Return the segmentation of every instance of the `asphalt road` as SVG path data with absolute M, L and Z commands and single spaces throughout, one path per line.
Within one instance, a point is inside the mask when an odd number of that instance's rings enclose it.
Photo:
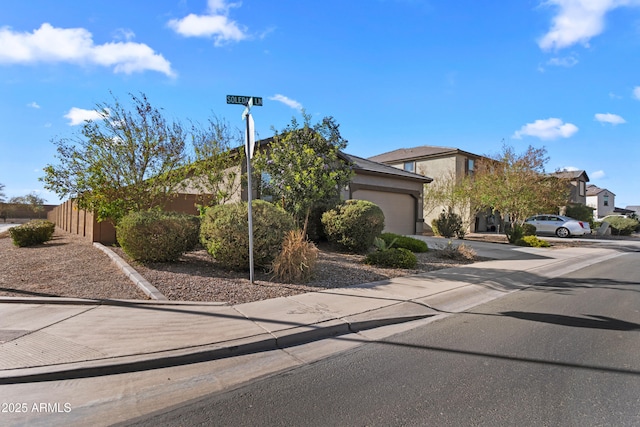
M 135 425 L 328 426 L 634 426 L 640 425 L 640 268 L 640 252 L 629 252 L 622 256 L 477 307 L 470 312 L 452 315 L 420 328 L 394 336 L 383 341 L 364 345 L 323 360 L 252 383 L 232 391 L 217 393 L 137 420 Z

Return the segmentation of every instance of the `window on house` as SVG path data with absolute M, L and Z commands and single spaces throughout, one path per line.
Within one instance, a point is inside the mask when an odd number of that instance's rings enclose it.
M 579 181 L 579 195 L 581 196 L 585 196 L 585 182 L 583 181 Z
M 473 175 L 475 168 L 475 160 L 473 159 L 468 158 L 466 159 L 465 168 L 465 172 L 469 175 Z
M 609 195 L 607 194 L 606 193 L 603 197 L 603 206 L 609 206 Z
M 260 187 L 260 191 L 259 198 L 266 201 L 271 202 L 273 201 L 273 195 L 269 188 L 268 184 L 271 182 L 271 177 L 268 173 L 264 172 L 261 175 Z
M 413 162 L 404 162 L 403 168 L 405 171 L 414 172 L 415 172 L 415 162 L 411 161 Z

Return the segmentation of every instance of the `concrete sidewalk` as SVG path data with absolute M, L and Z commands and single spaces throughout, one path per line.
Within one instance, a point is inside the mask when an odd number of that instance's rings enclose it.
M 464 241 L 477 251 L 479 256 L 496 258 L 495 260 L 401 278 L 232 306 L 214 303 L 203 303 L 64 299 L 60 298 L 0 298 L 0 385 L 86 377 L 159 368 L 287 347 L 327 337 L 356 332 L 377 327 L 462 311 L 528 286 L 621 255 L 618 250 L 606 248 L 578 248 L 555 249 L 520 248 L 507 245 Z

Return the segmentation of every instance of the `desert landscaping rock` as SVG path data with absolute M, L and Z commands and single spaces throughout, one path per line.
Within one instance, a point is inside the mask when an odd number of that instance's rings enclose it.
M 207 252 L 201 249 L 186 254 L 176 263 L 142 265 L 129 259 L 119 247 L 110 247 L 165 296 L 171 301 L 184 301 L 223 302 L 230 304 L 238 304 L 326 289 L 342 287 L 446 268 L 471 262 L 465 261 L 444 260 L 437 257 L 437 250 L 418 255 L 418 266 L 414 270 L 386 269 L 362 264 L 363 256 L 336 252 L 321 244 L 315 277 L 308 284 L 281 283 L 275 280 L 269 272 L 256 271 L 254 285 L 248 279 L 248 272 L 233 272 L 222 269 Z M 146 295 L 137 288 L 105 254 L 85 239 L 57 229 L 52 240 L 42 245 L 24 248 L 14 247 L 9 237 L 0 238 L 0 296 L 28 297 L 49 296 L 102 299 L 147 299 Z

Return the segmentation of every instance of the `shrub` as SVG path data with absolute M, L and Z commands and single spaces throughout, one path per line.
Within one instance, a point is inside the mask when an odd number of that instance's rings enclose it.
M 579 221 L 593 223 L 594 218 L 593 211 L 594 213 L 594 208 L 581 204 L 571 204 L 566 207 L 565 215 Z
M 281 280 L 288 282 L 306 282 L 311 278 L 315 269 L 318 254 L 318 250 L 314 244 L 306 239 L 301 230 L 292 230 L 287 233 L 282 244 L 282 250 L 276 257 L 273 262 L 273 268 L 274 276 Z
M 409 249 L 391 247 L 390 249 L 379 250 L 368 254 L 363 262 L 366 264 L 374 265 L 387 268 L 394 268 L 413 269 L 417 264 L 417 258 Z
M 609 223 L 611 228 L 612 234 L 617 235 L 621 235 L 626 236 L 630 235 L 635 231 L 638 226 L 638 221 L 634 219 L 622 217 L 610 217 L 603 219 Z
M 505 223 L 505 233 L 509 242 L 509 243 L 513 244 L 519 240 L 524 236 L 524 226 L 516 223 Z
M 541 239 L 533 235 L 525 235 L 514 243 L 519 246 L 534 247 L 548 247 L 552 246 L 546 241 Z
M 372 245 L 375 237 L 379 236 L 384 227 L 384 215 L 382 211 L 378 206 L 371 202 L 362 200 L 348 200 L 334 208 L 324 213 L 322 217 L 322 223 L 329 242 L 336 244 L 343 249 L 351 252 L 362 253 L 369 249 Z
M 129 213 L 121 219 L 116 228 L 117 241 L 128 256 L 135 260 L 142 262 L 172 262 L 178 260 L 181 255 L 193 249 L 198 242 L 199 230 L 199 218 L 195 216 L 176 212 L 167 212 L 157 209 L 146 211 Z
M 326 241 L 327 239 L 322 222 L 322 217 L 325 212 L 336 207 L 336 206 L 340 204 L 340 199 L 327 199 L 314 203 L 310 211 L 307 227 L 307 237 L 314 242 Z
M 522 226 L 522 235 L 525 236 L 535 236 L 536 231 L 537 231 L 536 227 L 532 224 L 524 223 Z
M 464 244 L 454 245 L 450 240 L 447 245 L 440 248 L 437 255 L 441 258 L 451 259 L 456 260 L 474 260 L 477 254 L 473 248 Z
M 421 240 L 406 236 L 399 235 L 394 233 L 383 233 L 379 236 L 385 241 L 385 243 L 390 246 L 393 241 L 393 247 L 402 248 L 407 249 L 415 253 L 420 253 L 427 252 L 429 249 L 426 242 Z
M 224 267 L 233 270 L 249 270 L 248 206 L 246 202 L 241 203 L 219 205 L 208 208 L 203 216 L 200 234 L 200 241 L 208 252 Z M 253 220 L 253 245 L 254 265 L 263 269 L 270 268 L 275 257 L 281 250 L 283 241 L 286 233 L 294 229 L 294 222 L 292 217 L 281 208 L 263 200 L 254 200 L 252 204 Z
M 464 237 L 464 231 L 462 225 L 462 218 L 450 208 L 446 211 L 444 211 L 439 216 L 432 221 L 432 228 L 435 234 L 448 238 L 452 237 L 455 235 Z
M 26 223 L 9 229 L 9 233 L 15 246 L 22 247 L 31 246 L 43 243 L 50 240 L 55 230 L 55 224 L 46 220 L 33 220 Z

